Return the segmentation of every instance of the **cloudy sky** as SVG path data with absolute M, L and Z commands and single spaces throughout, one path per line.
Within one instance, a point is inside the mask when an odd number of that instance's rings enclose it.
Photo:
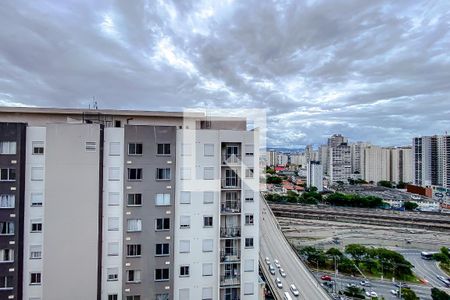
M 329 1 L 299 0 L 286 1 L 246 0 L 202 1 L 198 0 L 148 1 L 97 1 L 63 0 L 46 1 L 4 0 L 0 10 L 0 105 L 23 105 L 69 107 L 87 107 L 94 95 L 102 108 L 113 108 L 155 110 L 179 110 L 185 107 L 220 108 L 267 108 L 270 146 L 299 147 L 309 143 L 322 144 L 330 134 L 340 132 L 354 140 L 370 141 L 382 145 L 409 144 L 411 136 L 446 132 L 450 127 L 450 1 L 390 1 Z

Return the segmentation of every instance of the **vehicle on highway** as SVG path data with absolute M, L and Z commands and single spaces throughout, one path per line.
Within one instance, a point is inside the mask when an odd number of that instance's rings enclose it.
M 376 292 L 372 291 L 366 291 L 365 294 L 367 297 L 373 298 L 377 298 L 378 296 Z
M 275 280 L 275 282 L 278 288 L 281 288 L 279 289 L 283 288 L 282 282 L 281 282 L 280 278 L 277 277 Z
M 288 292 L 284 292 L 283 296 L 283 300 L 292 300 L 291 296 L 290 295 Z
M 270 265 L 270 261 L 269 257 L 266 257 L 265 260 L 266 264 L 269 265 Z
M 299 296 L 299 292 L 295 285 L 293 284 L 291 284 L 290 287 L 290 289 L 293 295 L 295 296 Z
M 368 281 L 364 280 L 360 282 L 361 287 L 362 286 L 369 287 L 371 286 L 371 283 Z
M 450 281 L 446 278 L 442 276 L 438 275 L 436 276 L 438 280 L 439 280 L 443 283 L 448 287 L 450 287 Z
M 269 266 L 269 270 L 272 275 L 275 275 L 275 267 L 274 269 L 273 265 L 270 264 Z
M 409 285 L 405 283 L 400 282 L 396 282 L 395 281 L 394 286 L 399 287 L 400 287 L 401 284 L 401 288 L 409 288 Z
M 321 275 L 321 280 L 327 281 L 331 281 L 332 280 L 331 276 L 327 275 L 323 275 L 322 277 Z
M 392 290 L 390 291 L 392 295 L 399 296 L 399 290 Z
M 425 251 L 421 252 L 421 255 L 422 259 L 427 260 L 432 260 L 433 255 L 439 253 L 437 252 L 428 252 Z
M 349 283 L 346 285 L 348 288 L 353 287 L 357 287 L 357 285 L 353 283 Z
M 276 259 L 275 258 L 274 263 L 277 268 L 280 268 L 281 266 L 278 260 Z
M 283 278 L 286 277 L 286 274 L 283 268 L 280 268 L 279 271 L 280 274 Z

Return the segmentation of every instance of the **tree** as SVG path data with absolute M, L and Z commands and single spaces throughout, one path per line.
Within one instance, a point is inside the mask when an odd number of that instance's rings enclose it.
M 432 288 L 431 291 L 431 296 L 433 300 L 450 300 L 450 295 L 443 291 L 436 288 Z
M 405 189 L 407 185 L 408 184 L 402 181 L 399 181 L 396 187 L 399 189 Z
M 360 299 L 364 299 L 365 298 L 364 294 L 363 289 L 360 288 L 356 286 L 350 286 L 345 289 L 344 294 L 347 296 Z
M 276 173 L 274 169 L 270 167 L 266 167 L 266 173 L 268 173 L 272 175 Z
M 405 300 L 420 300 L 415 293 L 415 292 L 408 288 L 404 288 L 403 290 L 402 288 L 402 298 Z
M 381 180 L 383 181 L 379 181 L 377 185 L 380 186 L 384 187 L 391 188 L 393 187 L 391 182 L 389 181 Z
M 355 261 L 359 261 L 364 258 L 367 254 L 368 250 L 365 246 L 358 244 L 350 244 L 345 247 L 345 252 L 351 256 Z
M 271 184 L 281 184 L 282 180 L 282 178 L 275 176 L 270 176 L 266 179 L 266 183 Z
M 417 208 L 418 206 L 418 204 L 414 202 L 406 201 L 404 204 L 405 210 L 407 210 L 411 211 Z

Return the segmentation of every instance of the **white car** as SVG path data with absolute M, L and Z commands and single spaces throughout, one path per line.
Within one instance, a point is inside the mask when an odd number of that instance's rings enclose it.
M 285 273 L 284 269 L 280 268 L 279 271 L 280 274 L 283 278 L 286 277 L 286 273 Z
M 293 284 L 291 284 L 290 287 L 290 289 L 293 295 L 295 296 L 299 296 L 299 292 L 295 285 Z
M 399 290 L 392 290 L 390 291 L 391 293 L 392 294 L 396 296 L 400 295 L 399 294 Z
M 275 258 L 274 263 L 277 268 L 280 268 L 281 266 L 278 260 L 276 259 Z
M 376 292 L 375 291 L 371 291 L 370 294 L 371 297 L 373 298 L 377 298 L 378 296 Z
M 278 288 L 282 289 L 283 287 L 282 283 L 280 279 L 280 278 L 277 277 L 275 281 Z
M 275 275 L 275 268 L 271 265 L 269 265 L 269 270 L 272 275 Z
M 362 286 L 366 286 L 367 287 L 371 286 L 371 283 L 368 281 L 364 280 L 360 282 L 361 287 Z
M 265 260 L 266 264 L 269 265 L 270 265 L 270 261 L 269 257 L 266 257 Z

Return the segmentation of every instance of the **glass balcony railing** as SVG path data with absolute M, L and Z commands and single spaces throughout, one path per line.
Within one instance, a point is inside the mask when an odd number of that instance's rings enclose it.
M 220 285 L 223 286 L 228 286 L 239 285 L 240 283 L 240 277 L 239 275 L 233 276 L 234 275 L 226 276 L 222 276 L 224 275 L 220 276 Z
M 239 226 L 228 226 L 224 227 L 221 227 L 220 230 L 220 236 L 223 238 L 229 238 L 240 237 L 241 235 L 241 227 Z
M 221 202 L 221 212 L 224 213 L 240 213 L 241 209 L 241 202 L 237 200 L 233 201 L 226 200 Z
M 227 155 L 222 155 L 222 165 L 239 165 L 241 162 L 241 155 L 237 154 L 225 154 Z
M 221 262 L 235 262 L 240 261 L 240 250 L 237 248 L 228 248 L 226 249 L 221 249 L 220 254 L 221 252 L 220 259 L 221 257 Z
M 222 189 L 240 189 L 241 185 L 241 181 L 240 178 L 225 178 L 227 179 L 222 179 L 221 183 Z

